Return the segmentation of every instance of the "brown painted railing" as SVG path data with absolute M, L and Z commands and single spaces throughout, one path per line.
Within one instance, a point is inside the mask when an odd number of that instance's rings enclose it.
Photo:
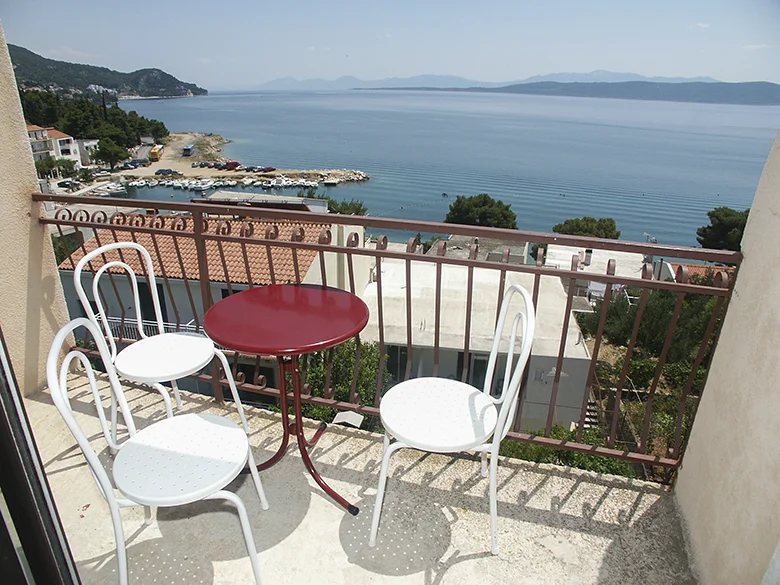
M 382 262 L 403 262 L 405 278 L 406 364 L 398 368 L 397 377 L 403 379 L 413 376 L 413 355 L 421 350 L 415 343 L 413 328 L 413 268 L 416 263 L 434 264 L 435 279 L 432 375 L 439 373 L 441 362 L 442 295 L 444 267 L 464 267 L 466 275 L 461 379 L 469 380 L 475 270 L 494 271 L 498 277 L 494 295 L 499 306 L 508 279 L 522 273 L 533 279 L 532 295 L 537 311 L 547 302 L 539 287 L 544 277 L 560 279 L 566 298 L 545 424 L 536 429 L 523 429 L 521 423 L 530 371 L 526 374 L 514 429 L 508 438 L 534 444 L 623 459 L 635 463 L 674 469 L 679 465 L 698 400 L 694 387 L 704 379 L 741 258 L 738 252 L 712 250 L 483 227 L 216 204 L 149 201 L 35 193 L 33 200 L 54 203 L 54 212 L 42 212 L 41 223 L 51 226 L 53 236 L 76 232 L 80 237 L 61 240 L 67 254 L 78 258 L 87 248 L 123 240 L 139 241 L 150 249 L 171 312 L 167 320 L 182 329 L 190 321 L 199 329 L 204 312 L 213 304 L 212 289 L 216 281 L 228 291 L 273 282 L 302 282 L 306 279 L 342 287 L 360 295 L 355 264 L 364 258 L 373 263 L 379 367 L 373 397 L 361 400 L 357 388 L 362 343 L 358 337 L 349 400 L 338 400 L 331 387 L 333 350 L 328 352 L 324 389 L 313 389 L 303 399 L 308 403 L 375 416 L 387 382 L 384 373 L 388 352 Z M 476 239 L 502 239 L 508 244 L 557 244 L 687 261 L 708 262 L 733 266 L 730 278 L 718 267 L 712 285 L 689 281 L 685 268 L 678 272 L 676 282 L 653 280 L 652 267 L 646 263 L 640 277 L 616 276 L 614 259 L 603 274 L 579 271 L 579 257 L 573 256 L 571 268 L 511 263 L 508 246 L 498 261 L 480 259 L 478 243 L 471 243 L 467 257 L 448 256 L 446 241 L 440 241 L 429 254 L 422 254 L 413 236 L 419 232 L 449 234 Z M 574 326 L 572 309 L 577 291 L 576 280 L 603 283 L 605 290 L 595 329 L 587 376 L 583 377 L 581 415 L 566 439 L 555 438 L 556 402 L 566 361 L 567 335 Z M 676 300 L 652 380 L 639 399 L 627 391 L 631 359 L 637 352 L 639 335 L 650 297 L 656 291 L 671 291 Z M 676 396 L 664 390 L 664 366 L 678 330 L 678 321 L 686 301 L 697 294 L 711 298 L 712 311 L 685 383 Z M 610 303 L 619 292 L 619 287 L 637 292 L 636 311 L 622 366 L 613 387 L 599 386 L 599 362 Z M 242 390 L 278 397 L 279 390 L 267 385 L 265 376 L 260 375 L 261 356 L 251 356 L 253 375 L 235 371 Z M 387 236 L 379 236 L 372 245 L 364 246 L 358 229 L 392 231 L 409 238 L 405 247 L 389 249 Z M 585 443 L 589 430 L 586 412 L 593 407 L 600 410 L 599 445 Z M 657 403 L 666 403 L 666 439 L 661 448 L 651 440 L 659 415 Z M 327 257 L 340 259 L 342 282 L 328 282 Z M 119 302 L 122 275 L 109 274 L 109 284 L 100 295 L 114 295 Z M 213 384 L 215 398 L 222 400 L 221 377 L 213 365 L 210 373 L 199 376 Z M 116 330 L 125 331 L 124 321 L 136 317 L 122 310 Z M 109 213 L 109 206 L 142 211 Z M 247 356 L 235 356 L 233 364 L 246 363 Z M 334 233 L 348 229 L 341 239 L 334 243 Z M 668 406 L 671 395 L 675 401 L 673 416 Z M 173 286 L 184 286 L 181 295 L 174 294 Z M 72 267 L 73 259 L 63 261 L 62 268 Z M 624 424 L 632 412 L 634 423 Z M 633 430 L 626 438 L 626 426 Z M 258 276 L 258 266 L 266 276 Z

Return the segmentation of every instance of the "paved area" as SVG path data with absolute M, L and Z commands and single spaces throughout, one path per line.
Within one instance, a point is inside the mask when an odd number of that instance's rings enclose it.
M 245 502 L 252 523 L 265 584 L 389 584 L 408 585 L 467 584 L 504 584 L 695 585 L 683 547 L 681 530 L 670 493 L 655 484 L 552 466 L 503 459 L 499 467 L 499 556 L 490 555 L 487 480 L 480 477 L 478 460 L 401 451 L 393 458 L 377 548 L 369 548 L 367 542 L 382 446 L 381 435 L 331 425 L 312 453 L 315 463 L 329 483 L 362 508 L 357 518 L 349 515 L 323 495 L 308 476 L 295 449 L 278 464 L 261 475 L 271 508 L 263 512 L 248 476 L 241 476 L 230 486 Z M 226 504 L 206 502 L 177 508 L 155 509 L 153 524 L 144 527 L 141 507 L 122 510 L 132 583 L 176 585 L 253 583 L 236 513 Z M 74 441 L 45 390 L 26 400 L 27 410 L 65 529 L 85 585 L 116 583 L 116 566 L 112 530 L 107 508 Z M 85 378 L 73 376 L 71 386 L 72 407 L 107 467 L 111 465 Z M 279 415 L 248 407 L 252 443 L 259 462 L 274 451 L 282 432 Z M 165 415 L 158 394 L 131 387 L 126 391 L 139 428 Z M 203 396 L 184 393 L 185 412 L 217 412 L 238 420 L 232 404 L 222 408 Z

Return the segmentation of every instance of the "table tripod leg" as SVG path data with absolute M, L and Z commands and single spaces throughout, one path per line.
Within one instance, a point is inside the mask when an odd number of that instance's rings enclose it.
M 319 439 L 327 426 L 325 423 L 321 423 L 314 435 L 311 441 L 307 441 L 305 437 L 302 416 L 300 393 L 301 388 L 300 377 L 297 366 L 298 362 L 297 358 L 293 358 L 294 367 L 293 374 L 294 407 L 295 415 L 295 432 L 302 459 L 306 468 L 323 491 L 352 515 L 357 515 L 359 512 L 359 508 L 351 504 L 326 483 L 315 468 L 309 455 L 307 447 L 316 443 Z
M 257 465 L 258 471 L 265 471 L 279 461 L 285 452 L 289 442 L 291 424 L 289 421 L 289 417 L 287 395 L 286 372 L 286 368 L 282 357 L 278 357 L 280 380 L 279 386 L 280 388 L 280 403 L 282 418 L 283 436 L 281 444 L 276 453 L 266 461 Z

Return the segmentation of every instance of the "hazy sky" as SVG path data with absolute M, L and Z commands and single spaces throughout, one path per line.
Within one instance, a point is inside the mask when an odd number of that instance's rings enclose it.
M 282 76 L 335 78 L 346 74 L 366 79 L 434 73 L 457 75 L 481 81 L 511 81 L 537 74 L 601 69 L 661 76 L 710 76 L 727 81 L 766 80 L 780 83 L 780 0 L 657 0 L 649 3 L 630 0 L 387 0 L 380 2 L 369 0 L 224 0 L 135 0 L 124 2 L 29 0 L 0 0 L 0 17 L 7 40 L 51 58 L 106 66 L 123 72 L 153 66 L 212 90 L 248 87 Z

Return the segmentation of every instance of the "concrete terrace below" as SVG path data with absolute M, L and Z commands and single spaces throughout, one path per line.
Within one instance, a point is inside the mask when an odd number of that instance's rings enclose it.
M 291 449 L 281 462 L 261 475 L 271 508 L 263 512 L 249 476 L 241 476 L 227 488 L 238 493 L 247 507 L 259 553 L 264 584 L 292 584 L 507 584 L 680 585 L 695 584 L 686 556 L 681 527 L 672 498 L 663 485 L 510 459 L 500 461 L 498 481 L 500 555 L 489 554 L 488 480 L 481 477 L 479 461 L 466 456 L 449 457 L 402 450 L 391 461 L 387 495 L 376 549 L 367 546 L 382 447 L 382 435 L 331 425 L 311 454 L 325 480 L 362 509 L 355 518 L 326 498 L 306 472 L 296 449 Z M 253 582 L 236 512 L 221 502 L 200 502 L 188 506 L 155 509 L 151 526 L 144 526 L 142 507 L 122 509 L 131 580 L 136 585 L 236 584 Z M 85 585 L 116 582 L 115 544 L 108 509 L 71 435 L 45 390 L 27 398 L 26 407 L 68 539 Z M 108 464 L 110 457 L 102 436 L 86 378 L 73 375 L 69 394 L 77 417 L 101 458 Z M 256 460 L 263 461 L 276 449 L 282 432 L 280 415 L 248 406 L 247 411 Z M 139 429 L 165 416 L 158 394 L 129 386 L 126 394 Z M 221 407 L 205 396 L 183 393 L 184 412 L 213 412 L 239 420 L 232 403 Z

